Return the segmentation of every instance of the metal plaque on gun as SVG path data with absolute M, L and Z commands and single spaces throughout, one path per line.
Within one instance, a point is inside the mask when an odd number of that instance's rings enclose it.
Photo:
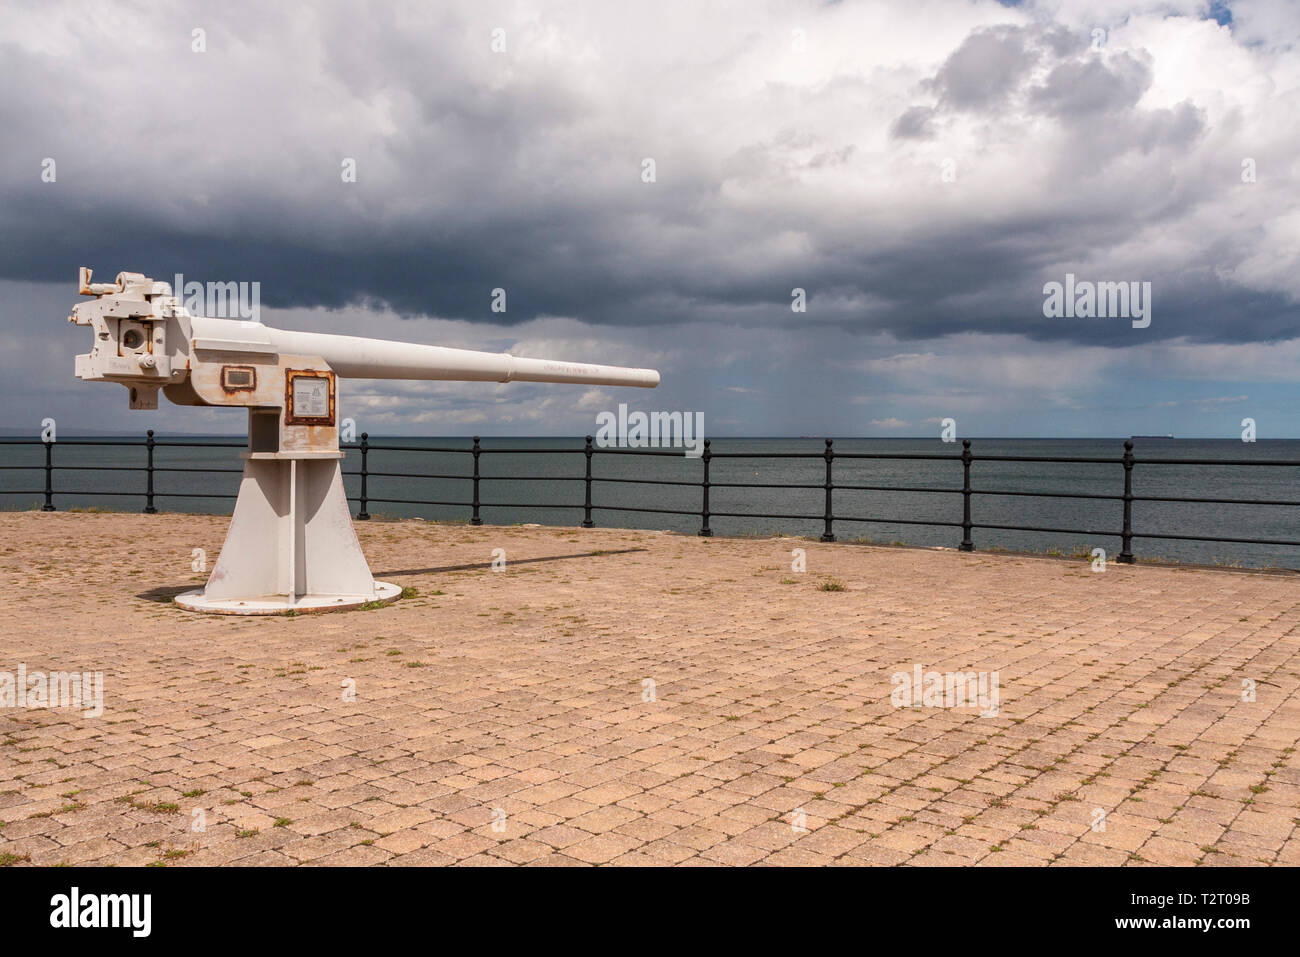
M 285 423 L 292 425 L 334 425 L 333 377 L 331 373 L 307 370 L 287 370 L 287 404 Z

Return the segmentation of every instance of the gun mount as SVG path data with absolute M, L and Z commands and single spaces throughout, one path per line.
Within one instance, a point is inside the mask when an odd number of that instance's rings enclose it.
M 654 387 L 660 382 L 657 371 L 551 360 L 339 335 L 272 329 L 259 322 L 192 316 L 168 285 L 138 273 L 120 272 L 114 283 L 92 283 L 91 269 L 80 268 L 79 293 L 94 299 L 76 304 L 68 321 L 92 327 L 95 336 L 91 352 L 76 357 L 76 375 L 83 380 L 117 382 L 128 388 L 131 409 L 157 409 L 159 391 L 177 405 L 247 407 L 249 442 L 241 484 L 226 541 L 205 588 L 175 598 L 186 609 L 229 614 L 269 614 L 343 609 L 370 602 L 396 600 L 401 588 L 373 580 L 355 533 L 343 488 L 338 441 L 338 378 L 507 382 L 518 381 Z

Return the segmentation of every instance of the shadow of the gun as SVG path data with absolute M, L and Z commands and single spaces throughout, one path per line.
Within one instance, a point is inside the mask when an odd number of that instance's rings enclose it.
M 375 579 L 383 579 L 392 576 L 405 576 L 433 574 L 491 568 L 493 563 L 489 562 L 411 569 L 391 569 L 374 573 Z M 583 553 L 547 556 L 510 560 L 509 565 L 518 565 L 599 557 L 648 551 L 644 548 L 628 548 L 615 550 L 599 550 Z M 178 594 L 198 588 L 195 582 L 180 586 L 160 586 L 138 594 L 137 598 L 158 603 L 170 603 Z
M 145 600 L 164 604 L 169 603 L 178 595 L 184 592 L 193 590 L 200 587 L 200 583 L 192 583 L 180 586 L 160 586 L 138 594 L 135 597 Z
M 629 548 L 614 550 L 600 550 L 584 553 L 548 556 L 520 559 L 511 559 L 508 565 L 517 565 L 577 559 L 598 557 L 608 555 L 617 555 L 648 551 L 644 548 Z M 377 579 L 392 576 L 430 574 L 491 568 L 493 563 L 487 562 L 415 569 L 392 569 L 374 573 Z

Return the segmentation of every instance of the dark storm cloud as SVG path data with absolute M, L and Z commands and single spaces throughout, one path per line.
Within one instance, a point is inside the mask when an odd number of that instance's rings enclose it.
M 979 25 L 944 50 L 914 55 L 923 71 L 875 69 L 870 83 L 766 79 L 753 35 L 678 54 L 676 32 L 662 27 L 654 72 L 619 63 L 651 40 L 605 33 L 607 22 L 511 19 L 508 7 L 479 16 L 474 7 L 421 12 L 416 23 L 390 9 L 329 5 L 298 17 L 275 7 L 180 7 L 104 31 L 91 21 L 56 40 L 21 33 L 0 47 L 0 122 L 8 132 L 0 154 L 0 278 L 67 281 L 79 264 L 201 279 L 257 279 L 266 306 L 371 305 L 403 314 L 514 322 L 555 314 L 618 327 L 719 319 L 759 328 L 791 324 L 791 288 L 807 289 L 811 308 L 797 322 L 915 338 L 976 331 L 1018 333 L 1031 339 L 1127 343 L 1134 334 L 1125 322 L 1066 322 L 1042 317 L 1043 285 L 1071 271 L 1086 279 L 1152 281 L 1156 310 L 1147 337 L 1256 342 L 1300 334 L 1298 310 L 1255 254 L 1279 208 L 1237 207 L 1239 158 L 1260 144 L 1219 138 L 1206 109 L 1194 101 L 1145 103 L 1155 84 L 1154 55 L 1142 49 L 1090 50 L 1086 31 L 1049 24 Z M 508 52 L 491 54 L 488 34 L 500 22 L 507 26 Z M 191 29 L 206 24 L 208 52 L 190 52 Z M 951 155 L 960 173 L 951 185 L 940 182 L 940 163 Z M 495 287 L 507 289 L 509 313 L 488 311 Z M 43 157 L 58 160 L 58 182 L 40 182 Z M 341 183 L 340 163 L 357 160 L 358 183 Z M 644 157 L 657 161 L 657 182 L 640 181 Z

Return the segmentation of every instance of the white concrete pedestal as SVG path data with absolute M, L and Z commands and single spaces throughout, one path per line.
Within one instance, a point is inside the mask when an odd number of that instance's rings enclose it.
M 298 453 L 244 452 L 245 468 L 227 537 L 205 588 L 176 596 L 175 601 L 187 610 L 225 614 L 262 615 L 340 610 L 374 602 L 390 602 L 400 597 L 400 586 L 374 581 L 357 539 L 344 490 L 340 468 L 341 452 Z

